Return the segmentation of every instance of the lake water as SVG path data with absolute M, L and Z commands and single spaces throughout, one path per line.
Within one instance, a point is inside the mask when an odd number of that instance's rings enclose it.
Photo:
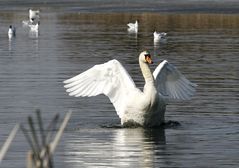
M 40 108 L 46 125 L 58 111 L 62 118 L 70 108 L 73 112 L 65 132 L 57 149 L 54 159 L 55 167 L 61 168 L 92 167 L 126 167 L 217 167 L 238 167 L 239 145 L 239 14 L 210 14 L 188 13 L 187 14 L 151 12 L 106 12 L 83 12 L 78 8 L 64 8 L 63 4 L 60 8 L 42 8 L 40 29 L 39 34 L 29 33 L 28 29 L 22 27 L 21 21 L 28 18 L 27 8 L 10 6 L 15 10 L 1 10 L 0 15 L 0 111 L 0 147 L 16 123 L 22 123 L 26 126 L 28 115 L 33 115 L 36 108 Z M 103 96 L 88 98 L 79 98 L 69 97 L 65 91 L 62 81 L 80 73 L 96 64 L 102 63 L 112 59 L 118 59 L 130 73 L 137 86 L 142 88 L 144 83 L 138 64 L 138 54 L 145 48 L 152 53 L 154 61 L 159 62 L 166 59 L 173 64 L 191 81 L 198 84 L 197 93 L 191 101 L 167 105 L 166 119 L 180 122 L 181 126 L 165 129 L 149 129 L 137 128 L 131 129 L 107 128 L 121 123 L 115 111 L 107 97 Z M 25 155 L 29 147 L 21 131 L 19 131 L 1 165 L 5 168 L 25 167 Z M 167 40 L 155 45 L 152 34 L 154 30 L 168 32 Z M 126 23 L 135 21 L 139 19 L 139 32 L 137 36 L 127 32 Z M 9 40 L 7 34 L 10 23 L 17 28 L 17 37 Z M 154 64 L 152 70 L 158 65 Z

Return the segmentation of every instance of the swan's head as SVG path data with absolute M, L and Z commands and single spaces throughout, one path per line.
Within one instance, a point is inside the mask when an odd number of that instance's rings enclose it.
M 154 63 L 153 62 L 151 58 L 151 56 L 149 52 L 148 51 L 144 51 L 140 53 L 139 57 L 139 61 L 150 64 Z

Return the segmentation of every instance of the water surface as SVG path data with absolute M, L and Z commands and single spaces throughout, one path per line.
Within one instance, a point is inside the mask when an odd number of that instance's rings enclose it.
M 34 110 L 39 107 L 42 111 L 44 120 L 47 124 L 58 111 L 62 116 L 70 109 L 74 112 L 62 140 L 56 151 L 55 162 L 56 167 L 186 167 L 237 167 L 239 163 L 238 159 L 239 131 L 238 123 L 239 119 L 239 66 L 239 16 L 226 14 L 192 14 L 140 13 L 83 13 L 76 10 L 62 12 L 45 8 L 41 14 L 40 34 L 33 34 L 22 27 L 21 21 L 27 19 L 28 15 L 26 9 L 21 8 L 15 11 L 1 11 L 0 16 L 0 85 L 0 144 L 2 144 L 15 124 L 19 122 L 26 124 L 28 115 L 34 115 Z M 180 122 L 181 126 L 169 129 L 144 129 L 140 128 L 130 129 L 108 128 L 102 127 L 102 125 L 118 125 L 120 122 L 110 101 L 104 95 L 90 98 L 77 98 L 69 97 L 65 92 L 62 81 L 80 73 L 96 64 L 103 63 L 111 59 L 118 59 L 130 73 L 137 86 L 142 88 L 144 83 L 138 64 L 138 54 L 145 49 L 150 50 L 156 63 L 166 59 L 173 64 L 190 80 L 198 84 L 197 94 L 191 101 L 169 105 L 166 112 L 166 120 L 172 120 Z M 25 166 L 25 154 L 29 147 L 20 131 L 16 137 L 1 166 L 7 168 Z M 168 32 L 167 41 L 157 44 L 153 44 L 153 30 Z M 126 23 L 138 19 L 140 27 L 138 35 L 128 33 Z M 17 27 L 17 37 L 9 41 L 7 35 L 7 29 L 11 23 Z M 154 64 L 152 70 L 158 65 Z

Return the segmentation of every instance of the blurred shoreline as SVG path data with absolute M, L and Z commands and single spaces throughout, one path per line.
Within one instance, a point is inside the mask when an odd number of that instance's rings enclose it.
M 208 13 L 239 14 L 239 0 L 178 0 L 169 0 L 171 1 L 163 0 L 149 0 L 145 1 L 141 0 L 135 1 L 137 0 L 101 0 L 103 1 L 95 0 L 68 0 L 70 1 L 62 0 L 47 0 L 43 1 L 37 0 L 33 1 L 27 0 L 19 1 L 15 0 L 7 1 L 9 0 L 0 1 L 0 9 L 5 11 L 18 10 L 24 10 L 31 7 L 42 8 L 50 8 L 53 10 L 61 10 L 68 12 L 75 11 L 85 13 L 89 12 L 90 13 L 116 13 L 125 12 L 140 13 L 145 12 L 168 13 Z

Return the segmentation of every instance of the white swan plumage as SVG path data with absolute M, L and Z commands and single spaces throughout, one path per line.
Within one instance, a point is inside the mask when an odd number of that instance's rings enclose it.
M 127 24 L 128 28 L 128 31 L 133 33 L 137 33 L 138 31 L 138 22 L 136 19 L 135 23 L 129 23 Z
M 151 57 L 148 51 L 145 51 L 139 54 L 139 64 L 145 81 L 145 85 L 143 91 L 137 88 L 129 74 L 119 61 L 115 60 L 111 60 L 103 64 L 96 65 L 82 73 L 74 77 L 64 81 L 66 90 L 70 96 L 80 97 L 91 96 L 95 96 L 102 94 L 108 96 L 121 120 L 121 124 L 124 125 L 131 123 L 147 127 L 160 126 L 164 121 L 164 115 L 168 101 L 173 100 L 189 100 L 194 95 L 196 84 L 191 83 L 185 76 L 181 74 L 177 68 L 165 60 L 158 65 L 152 75 L 148 64 L 152 63 Z

